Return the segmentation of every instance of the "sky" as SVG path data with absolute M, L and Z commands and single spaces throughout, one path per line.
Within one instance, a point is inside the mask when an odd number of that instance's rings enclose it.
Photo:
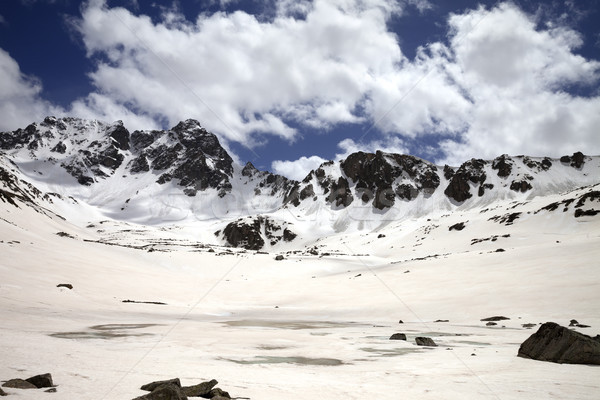
M 355 151 L 383 151 L 415 155 L 439 164 L 459 165 L 472 157 L 491 159 L 501 154 L 557 157 L 577 151 L 597 155 L 600 150 L 600 1 L 568 1 L 316 0 L 194 0 L 182 1 L 94 0 L 3 0 L 0 4 L 0 132 L 22 128 L 49 115 L 99 119 L 106 122 L 122 120 L 128 129 L 165 129 L 192 117 L 216 135 L 239 163 L 250 161 L 256 166 L 299 180 L 325 160 L 342 158 Z

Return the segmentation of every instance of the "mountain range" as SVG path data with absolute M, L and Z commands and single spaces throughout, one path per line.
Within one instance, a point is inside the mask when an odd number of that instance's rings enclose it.
M 338 232 L 373 231 L 391 223 L 436 213 L 485 207 L 504 200 L 522 201 L 596 184 L 600 181 L 600 157 L 577 153 L 559 158 L 501 155 L 492 160 L 471 159 L 459 166 L 440 166 L 413 156 L 380 152 L 372 153 L 356 152 L 341 160 L 325 162 L 299 182 L 255 168 L 249 161 L 244 166 L 237 164 L 220 143 L 217 136 L 205 130 L 197 120 L 188 119 L 167 130 L 129 131 L 120 120 L 111 124 L 86 119 L 46 117 L 43 121 L 14 131 L 0 133 L 0 171 L 2 175 L 1 198 L 13 204 L 16 197 L 41 210 L 48 210 L 74 221 L 99 218 L 149 225 L 177 224 L 201 226 L 215 235 L 203 237 L 207 242 L 257 250 L 298 239 L 302 243 Z

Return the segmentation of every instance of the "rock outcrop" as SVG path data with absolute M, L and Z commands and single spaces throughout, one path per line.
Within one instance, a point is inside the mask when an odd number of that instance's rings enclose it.
M 215 232 L 216 236 L 221 237 L 230 245 L 234 247 L 241 247 L 250 250 L 261 250 L 267 243 L 272 246 L 282 241 L 287 242 L 294 240 L 297 235 L 290 228 L 290 223 L 285 222 L 279 223 L 268 217 L 262 216 L 241 218 L 226 225 L 222 232 L 220 231 Z
M 547 322 L 540 326 L 539 330 L 522 343 L 518 352 L 518 356 L 542 361 L 559 363 L 600 365 L 600 335 L 593 337 L 586 335 L 559 325 L 553 322 Z

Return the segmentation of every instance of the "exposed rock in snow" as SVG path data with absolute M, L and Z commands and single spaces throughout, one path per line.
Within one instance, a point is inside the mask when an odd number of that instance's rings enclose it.
M 528 338 L 520 347 L 518 352 L 518 356 L 543 361 L 547 361 L 559 363 L 578 364 L 587 364 L 600 365 L 600 335 L 593 338 L 578 332 L 569 329 L 552 322 L 547 322 L 540 327 L 538 331 Z

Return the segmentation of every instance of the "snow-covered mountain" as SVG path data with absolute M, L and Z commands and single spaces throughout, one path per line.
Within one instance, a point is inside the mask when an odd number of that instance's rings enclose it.
M 235 163 L 212 135 L 194 121 L 186 121 L 167 131 L 130 132 L 119 123 L 49 118 L 42 123 L 0 135 L 0 317 L 0 381 L 51 372 L 60 399 L 130 399 L 139 397 L 141 384 L 180 376 L 184 386 L 214 378 L 235 397 L 269 399 L 359 398 L 398 399 L 398 392 L 411 399 L 449 398 L 511 399 L 552 398 L 595 399 L 600 389 L 595 368 L 585 365 L 556 364 L 517 357 L 519 346 L 546 320 L 595 336 L 600 325 L 600 158 L 577 153 L 560 159 L 501 156 L 493 160 L 471 160 L 458 167 L 438 166 L 408 155 L 355 153 L 343 160 L 325 163 L 298 182 Z M 44 397 L 40 389 L 21 389 L 2 386 L 7 395 L 26 400 Z M 431 338 L 437 347 L 416 345 L 420 337 Z M 405 335 L 406 340 L 389 340 L 396 333 Z
M 186 120 L 165 131 L 130 131 L 119 121 L 112 124 L 75 118 L 48 117 L 43 121 L 12 132 L 0 133 L 2 172 L 12 177 L 3 179 L 5 198 L 15 195 L 29 196 L 29 203 L 76 221 L 104 218 L 144 224 L 163 224 L 199 225 L 213 234 L 202 239 L 256 250 L 296 240 L 298 245 L 337 232 L 369 231 L 378 230 L 392 222 L 452 211 L 486 207 L 503 200 L 526 201 L 536 197 L 559 193 L 600 182 L 600 157 L 577 153 L 558 158 L 501 155 L 493 160 L 472 159 L 458 167 L 440 166 L 410 155 L 357 152 L 342 160 L 325 162 L 299 182 L 255 168 L 252 164 L 238 165 L 221 145 L 217 137 L 203 128 L 197 120 Z

